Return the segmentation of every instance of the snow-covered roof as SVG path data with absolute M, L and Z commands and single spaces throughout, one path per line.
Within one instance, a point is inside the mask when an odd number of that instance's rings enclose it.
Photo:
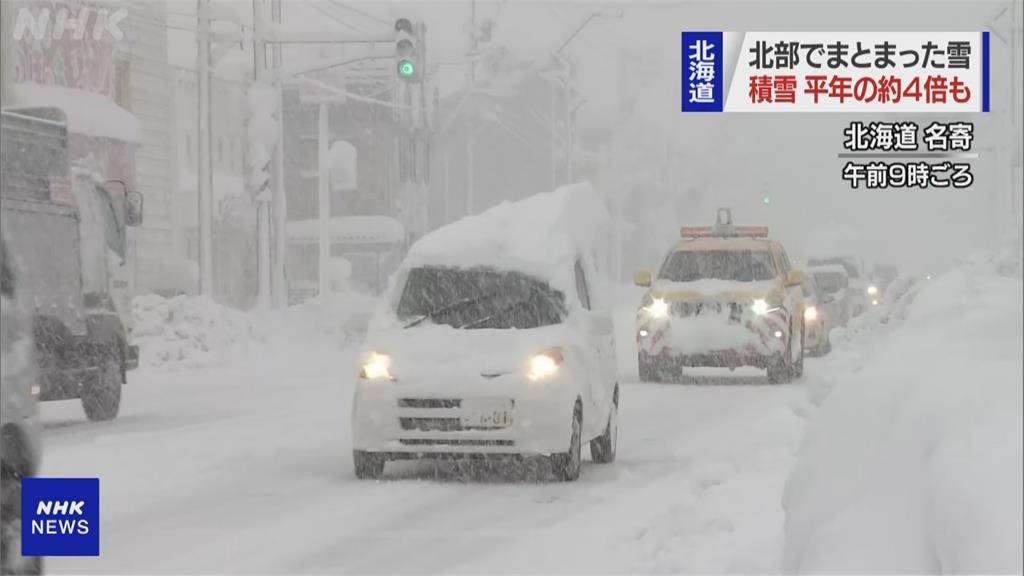
M 401 243 L 405 241 L 405 233 L 404 226 L 396 219 L 380 215 L 361 215 L 357 216 L 335 217 L 329 221 L 329 225 L 332 242 L 354 244 Z M 288 236 L 290 240 L 305 242 L 317 242 L 319 238 L 320 224 L 319 219 L 288 221 Z
M 573 262 L 582 255 L 592 253 L 608 222 L 609 216 L 603 201 L 589 183 L 580 183 L 559 188 L 553 192 L 538 194 L 516 202 L 505 202 L 477 215 L 467 217 L 427 234 L 410 248 L 404 266 L 411 267 L 427 265 L 463 268 L 487 266 L 523 272 L 545 280 L 555 288 L 567 291 L 574 290 Z
M 65 115 L 69 132 L 94 137 L 108 138 L 137 143 L 142 141 L 142 133 L 139 121 L 134 115 L 119 106 L 111 99 L 103 95 L 79 89 L 56 85 L 47 85 L 31 82 L 15 83 L 12 87 L 13 102 L 18 106 L 47 107 L 61 108 Z

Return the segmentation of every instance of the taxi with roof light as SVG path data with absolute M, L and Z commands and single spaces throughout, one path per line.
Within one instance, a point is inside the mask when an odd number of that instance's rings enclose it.
M 639 376 L 645 382 L 662 382 L 678 379 L 684 367 L 720 367 L 734 369 L 741 366 L 751 366 L 767 370 L 768 379 L 774 383 L 786 382 L 802 375 L 805 337 L 805 307 L 802 289 L 804 273 L 794 268 L 782 244 L 768 237 L 767 226 L 734 226 L 730 209 L 721 208 L 714 226 L 686 226 L 681 228 L 682 239 L 670 250 L 656 273 L 638 272 L 634 279 L 635 284 L 648 288 L 636 316 Z

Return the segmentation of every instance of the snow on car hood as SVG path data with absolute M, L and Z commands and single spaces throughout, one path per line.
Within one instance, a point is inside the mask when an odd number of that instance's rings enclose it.
M 391 359 L 391 374 L 400 380 L 406 375 L 435 374 L 493 375 L 513 373 L 523 369 L 529 357 L 544 350 L 557 346 L 568 348 L 578 344 L 578 335 L 564 324 L 528 329 L 457 329 L 447 325 L 424 324 L 409 328 L 394 328 L 377 330 L 367 336 L 364 356 L 373 353 L 387 354 Z
M 774 280 L 748 282 L 732 281 L 713 279 L 704 279 L 691 282 L 675 282 L 667 280 L 658 280 L 652 285 L 651 294 L 655 297 L 662 297 L 675 301 L 730 300 L 736 300 L 762 298 L 766 295 L 779 289 L 778 283 Z

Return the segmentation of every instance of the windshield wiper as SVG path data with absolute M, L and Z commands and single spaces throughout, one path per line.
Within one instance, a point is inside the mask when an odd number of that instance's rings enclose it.
M 524 299 L 500 310 L 496 312 L 460 326 L 459 329 L 473 328 L 490 320 L 507 314 L 523 306 L 529 302 L 529 300 Z
M 491 292 L 465 298 L 452 302 L 441 307 L 427 312 L 406 325 L 404 328 L 410 328 L 418 325 L 428 319 L 434 319 L 438 316 L 461 306 L 478 302 L 498 296 L 500 292 Z

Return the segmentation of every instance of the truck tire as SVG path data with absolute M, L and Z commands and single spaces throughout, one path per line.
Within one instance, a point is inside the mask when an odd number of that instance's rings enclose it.
M 84 382 L 81 397 L 83 408 L 88 419 L 92 421 L 108 421 L 117 417 L 121 398 L 123 379 L 123 374 L 120 355 L 115 353 L 105 353 L 103 357 L 99 371 Z

